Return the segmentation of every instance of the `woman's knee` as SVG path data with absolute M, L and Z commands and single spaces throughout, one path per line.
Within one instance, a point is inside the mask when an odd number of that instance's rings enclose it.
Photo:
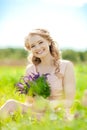
M 5 104 L 4 103 L 3 108 L 9 111 L 12 110 L 12 111 L 16 109 L 18 105 L 17 101 L 13 99 L 8 99 L 10 100 L 7 100 Z
M 8 99 L 2 107 L 2 109 L 3 111 L 12 112 L 17 110 L 23 112 L 24 113 L 28 111 L 29 106 L 28 106 L 25 104 L 13 99 L 9 99 L 9 101 Z
M 6 117 L 10 114 L 8 113 L 14 112 L 17 108 L 17 101 L 12 99 L 8 100 L 4 103 L 6 104 L 2 104 L 4 105 L 0 108 L 0 117 Z
M 18 110 L 24 113 L 25 112 L 28 110 L 28 106 L 26 105 L 25 104 L 13 99 L 10 99 L 9 101 L 8 99 L 6 103 L 8 108 L 13 111 L 14 110 Z
M 13 104 L 17 102 L 17 101 L 13 99 L 10 99 L 5 102 L 8 104 Z

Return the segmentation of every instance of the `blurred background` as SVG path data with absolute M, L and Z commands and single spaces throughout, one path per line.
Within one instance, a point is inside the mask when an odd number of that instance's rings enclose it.
M 76 63 L 79 62 L 86 62 L 87 60 L 87 0 L 37 0 L 0 0 L 0 65 L 25 65 L 26 63 L 26 59 L 28 54 L 24 49 L 24 40 L 26 36 L 32 29 L 39 28 L 44 28 L 50 31 L 51 35 L 55 41 L 57 41 L 59 47 L 62 52 L 62 54 L 63 58 L 68 59 Z
M 22 116 L 19 112 L 11 115 L 9 118 L 4 121 L 0 121 L 0 130 L 8 130 L 17 129 L 26 130 L 30 129 L 34 130 L 38 129 L 43 130 L 55 129 L 68 130 L 72 129 L 75 130 L 86 130 L 87 128 L 87 106 L 86 104 L 86 108 L 81 105 L 82 98 L 83 99 L 85 99 L 86 103 L 87 104 L 87 0 L 0 0 L 0 106 L 1 106 L 9 99 L 16 99 L 16 100 L 24 102 L 25 100 L 25 95 L 18 95 L 20 94 L 15 92 L 15 84 L 19 82 L 20 77 L 24 75 L 25 74 L 26 64 L 28 63 L 27 59 L 28 53 L 24 48 L 24 40 L 26 36 L 32 29 L 39 28 L 44 28 L 48 30 L 51 34 L 52 38 L 58 43 L 58 47 L 59 47 L 62 53 L 62 57 L 65 59 L 69 59 L 69 60 L 73 61 L 75 70 L 76 82 L 76 94 L 74 103 L 71 112 L 76 112 L 75 117 L 75 119 L 71 121 L 66 120 L 62 120 L 62 115 L 64 111 L 59 111 L 63 109 L 60 109 L 58 112 L 57 120 L 53 119 L 57 122 L 52 121 L 50 115 L 47 115 L 45 120 L 44 118 L 39 124 L 36 120 L 31 120 L 34 118 L 30 118 L 29 115 Z M 61 106 L 60 104 L 59 109 Z M 86 91 L 86 96 L 85 94 Z

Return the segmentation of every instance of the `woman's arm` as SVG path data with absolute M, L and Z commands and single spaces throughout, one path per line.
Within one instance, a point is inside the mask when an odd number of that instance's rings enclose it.
M 64 87 L 65 99 L 65 103 L 64 104 L 66 108 L 70 108 L 74 100 L 75 96 L 75 88 L 76 84 L 75 81 L 75 77 L 74 68 L 72 62 L 69 61 L 67 64 L 65 71 L 64 77 L 64 81 L 63 84 L 64 82 Z

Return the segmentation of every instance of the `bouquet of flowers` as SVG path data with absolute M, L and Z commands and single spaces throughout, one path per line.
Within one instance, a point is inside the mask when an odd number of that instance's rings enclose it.
M 50 86 L 47 80 L 47 76 L 50 74 L 46 73 L 48 74 L 44 74 L 40 76 L 40 74 L 39 73 L 35 74 L 33 72 L 31 77 L 31 75 L 26 76 L 22 76 L 20 79 L 20 81 L 16 84 L 17 92 L 18 90 L 20 94 L 24 94 L 29 96 L 33 96 L 31 97 L 36 96 L 42 96 L 44 98 L 48 98 L 46 97 L 50 96 L 50 91 L 51 93 L 50 88 Z

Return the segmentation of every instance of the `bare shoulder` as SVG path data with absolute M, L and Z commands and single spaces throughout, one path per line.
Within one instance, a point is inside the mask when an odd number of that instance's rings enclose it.
M 26 70 L 26 74 L 36 73 L 36 69 L 34 64 L 29 64 L 28 66 L 27 64 Z
M 74 66 L 72 62 L 68 60 L 60 60 L 60 70 L 63 75 L 64 75 L 66 71 L 73 71 L 74 70 Z
M 33 64 L 28 64 L 26 68 L 26 70 L 32 69 L 34 66 Z
M 69 60 L 66 60 L 62 59 L 61 58 L 60 63 L 64 64 L 68 63 L 66 64 L 70 63 L 72 64 L 73 63 Z
M 60 65 L 65 66 L 73 66 L 73 62 L 72 62 L 68 60 L 60 60 Z

